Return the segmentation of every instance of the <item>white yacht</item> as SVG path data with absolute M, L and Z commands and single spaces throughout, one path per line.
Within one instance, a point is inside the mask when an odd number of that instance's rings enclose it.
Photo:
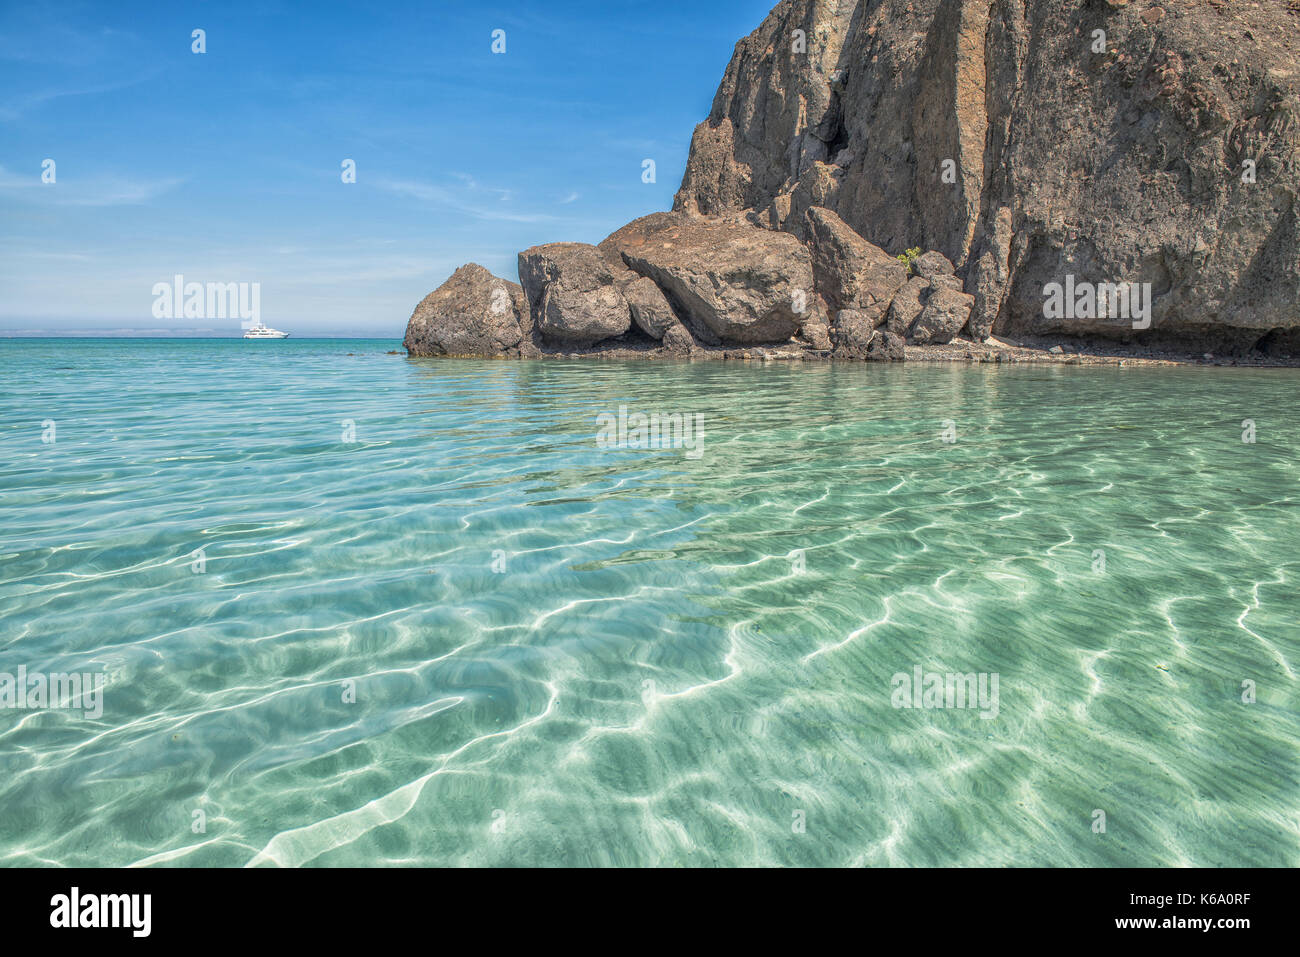
M 255 323 L 248 328 L 244 336 L 245 339 L 283 339 L 288 338 L 289 334 L 269 327 L 264 325 L 259 318 Z

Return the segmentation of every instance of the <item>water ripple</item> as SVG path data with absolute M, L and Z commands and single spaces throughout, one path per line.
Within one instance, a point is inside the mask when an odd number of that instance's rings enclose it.
M 0 669 L 104 674 L 103 711 L 0 709 L 0 862 L 12 865 L 260 866 L 399 865 L 1292 865 L 1300 863 L 1300 726 L 1295 375 L 1291 370 L 808 366 L 407 360 L 379 342 L 142 342 L 0 341 Z M 618 410 L 704 415 L 704 453 L 597 446 L 597 415 Z M 895 708 L 895 677 L 915 670 L 999 677 L 997 717 L 979 709 Z M 1257 443 L 1241 442 L 1244 418 L 1257 421 Z M 41 442 L 44 421 L 57 422 L 57 442 Z

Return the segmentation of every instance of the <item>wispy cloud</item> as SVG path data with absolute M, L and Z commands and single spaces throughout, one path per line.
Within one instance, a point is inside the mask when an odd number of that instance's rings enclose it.
M 513 190 L 481 185 L 471 174 L 457 172 L 452 175 L 461 180 L 470 191 L 497 197 L 500 201 L 509 202 L 513 197 Z
M 162 71 L 160 64 L 149 67 L 144 42 L 136 34 L 106 26 L 86 29 L 55 22 L 55 16 L 36 7 L 27 9 L 14 5 L 13 9 L 0 16 L 0 64 L 20 64 L 18 76 L 8 78 L 0 95 L 0 122 L 15 122 L 35 110 L 59 99 L 100 95 L 118 91 L 156 78 Z
M 550 221 L 555 217 L 539 213 L 520 213 L 473 201 L 473 194 L 485 192 L 499 196 L 498 200 L 509 201 L 510 191 L 497 189 L 483 189 L 471 180 L 467 185 L 468 199 L 456 191 L 440 185 L 420 181 L 381 179 L 376 182 L 380 188 L 415 199 L 420 202 L 453 210 L 478 219 L 524 223 L 536 223 Z
M 100 176 L 89 179 L 75 179 L 65 175 L 54 183 L 42 183 L 39 168 L 25 177 L 0 166 L 0 191 L 25 201 L 68 207 L 106 207 L 144 204 L 185 182 L 183 178 L 164 178 L 148 180 L 129 179 L 116 176 Z
M 59 98 L 97 95 L 118 91 L 144 82 L 154 77 L 158 71 L 154 71 L 146 75 L 121 81 L 105 84 L 45 89 L 11 94 L 0 103 L 0 121 L 9 122 L 17 121 L 36 108 Z
M 73 191 L 66 198 L 60 197 L 58 201 L 60 205 L 97 207 L 145 204 L 181 184 L 185 180 L 178 178 L 140 182 L 115 179 L 86 184 L 84 189 Z

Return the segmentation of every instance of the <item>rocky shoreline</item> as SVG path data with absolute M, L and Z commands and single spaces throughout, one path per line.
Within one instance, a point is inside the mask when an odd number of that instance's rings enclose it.
M 1031 362 L 1300 366 L 1300 25 L 1291 8 L 1197 2 L 1170 9 L 1142 0 L 1089 0 L 1063 8 L 1056 0 L 781 0 L 757 31 L 738 43 L 708 119 L 697 128 L 675 209 L 636 219 L 596 245 L 560 242 L 532 247 L 518 254 L 518 285 L 467 264 L 416 306 L 403 342 L 410 355 L 534 358 Z
M 1300 356 L 1271 356 L 1260 353 L 1239 357 L 1196 354 L 1135 345 L 1083 343 L 1070 340 L 1005 341 L 992 338 L 981 343 L 959 337 L 945 345 L 905 345 L 903 361 L 911 363 L 1024 364 L 1131 367 L 1186 366 L 1262 368 L 1300 368 Z M 698 347 L 687 354 L 670 351 L 655 343 L 622 344 L 616 340 L 599 344 L 588 349 L 573 351 L 548 347 L 523 355 L 471 356 L 475 358 L 552 360 L 657 361 L 727 361 L 740 362 L 809 361 L 862 361 L 838 358 L 832 353 L 819 353 L 802 349 L 765 346 L 746 348 Z

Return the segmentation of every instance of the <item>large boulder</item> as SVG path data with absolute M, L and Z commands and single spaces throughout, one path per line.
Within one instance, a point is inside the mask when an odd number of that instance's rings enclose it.
M 837 315 L 831 333 L 836 358 L 872 361 L 905 361 L 905 344 L 903 338 L 883 328 L 877 328 L 865 314 L 857 310 L 841 310 Z
M 927 280 L 933 281 L 941 277 L 954 275 L 954 264 L 941 253 L 932 250 L 924 253 L 912 262 L 913 272 L 918 276 Z
M 647 335 L 659 341 L 672 352 L 689 352 L 694 346 L 694 339 L 675 314 L 663 293 L 651 279 L 637 276 L 628 269 L 628 275 L 633 277 L 621 287 L 630 308 L 634 324 Z
M 632 321 L 630 310 L 614 271 L 596 246 L 578 243 L 552 243 L 527 249 L 518 255 L 519 276 L 537 329 L 548 344 L 582 347 L 627 333 Z
M 930 281 L 918 276 L 913 276 L 895 295 L 888 311 L 885 328 L 896 335 L 905 336 L 924 308 L 923 298 L 930 292 Z
M 870 361 L 905 361 L 906 357 L 904 339 L 885 329 L 879 329 L 868 347 L 865 358 Z
M 788 341 L 802 326 L 802 317 L 813 297 L 814 282 L 808 250 L 793 236 L 753 226 L 741 220 L 694 218 L 672 213 L 657 213 L 634 221 L 601 242 L 602 253 L 615 253 L 637 274 L 651 279 L 664 292 L 695 335 L 706 343 L 749 344 Z
M 668 330 L 679 324 L 678 320 L 666 298 L 653 280 L 645 277 L 636 277 L 625 285 L 622 290 L 631 311 L 632 319 L 638 328 L 653 339 L 661 340 Z
M 403 345 L 412 356 L 496 356 L 508 353 L 520 346 L 530 328 L 526 298 L 520 286 L 497 277 L 478 264 L 470 263 L 459 268 L 441 285 L 419 303 L 408 322 Z
M 858 310 L 839 310 L 830 331 L 830 336 L 834 349 L 834 355 L 839 358 L 850 358 L 863 359 L 867 358 L 869 348 L 878 335 L 876 325 L 870 316 Z
M 855 309 L 866 311 L 882 319 L 894 295 L 908 280 L 907 267 L 883 250 L 868 242 L 854 231 L 835 212 L 819 207 L 811 207 L 805 215 L 805 228 L 811 250 L 814 278 L 817 286 L 832 311 Z
M 1296 69 L 1300 16 L 1295 2 L 1115 2 L 1111 0 L 882 0 L 852 3 L 782 0 L 752 34 L 737 43 L 707 119 L 697 127 L 674 210 L 717 217 L 748 210 L 767 227 L 802 232 L 808 204 L 830 208 L 867 241 L 894 251 L 919 246 L 945 255 L 976 298 L 971 335 L 1050 333 L 1150 338 L 1203 351 L 1220 343 L 1255 344 L 1300 324 L 1300 70 Z M 1044 288 L 1072 276 L 1080 283 L 1150 283 L 1154 301 L 1151 332 L 1141 333 L 1121 317 L 1057 318 L 1044 314 Z
M 947 344 L 966 326 L 974 300 L 973 296 L 943 285 L 932 287 L 921 314 L 914 322 L 908 336 L 910 341 L 920 344 Z

